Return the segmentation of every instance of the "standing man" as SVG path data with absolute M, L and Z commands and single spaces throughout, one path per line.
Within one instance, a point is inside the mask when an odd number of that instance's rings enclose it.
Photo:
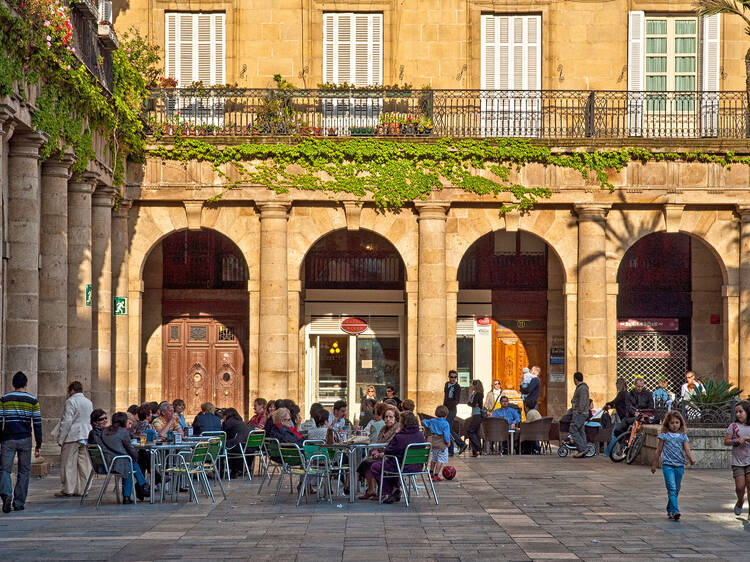
M 3 429 L 0 439 L 0 495 L 3 513 L 10 513 L 12 504 L 14 510 L 23 511 L 28 491 L 30 472 L 32 444 L 32 426 L 36 442 L 34 456 L 39 458 L 42 441 L 42 427 L 40 407 L 36 397 L 26 392 L 28 380 L 25 374 L 19 370 L 14 376 L 12 380 L 14 390 L 0 397 L 0 425 Z M 14 490 L 11 484 L 11 474 L 16 454 L 18 458 L 17 477 Z
M 445 383 L 444 390 L 444 400 L 443 405 L 448 408 L 448 413 L 446 419 L 451 429 L 451 435 L 454 446 L 458 446 L 459 450 L 459 454 L 463 453 L 468 446 L 453 429 L 452 424 L 457 412 L 457 406 L 460 400 L 461 388 L 458 382 L 458 376 L 456 370 L 450 370 L 448 374 L 449 380 Z
M 93 410 L 93 404 L 83 393 L 82 384 L 78 381 L 72 381 L 68 387 L 68 397 L 65 404 L 57 439 L 58 443 L 61 447 L 61 492 L 54 494 L 58 497 L 82 496 L 86 482 L 91 470 L 91 466 L 86 449 L 86 440 L 91 430 L 90 417 Z
M 584 458 L 586 453 L 587 445 L 587 441 L 585 433 L 585 424 L 590 414 L 589 405 L 589 389 L 586 383 L 583 382 L 583 374 L 579 372 L 574 372 L 574 379 L 576 388 L 571 401 L 572 419 L 570 426 L 570 434 L 576 444 L 578 451 L 572 456 L 576 458 Z
M 541 382 L 539 376 L 541 372 L 541 368 L 538 366 L 533 366 L 530 371 L 531 378 L 527 384 L 522 384 L 520 388 L 521 392 L 526 395 L 524 401 L 524 405 L 527 412 L 537 407 L 539 396 L 540 398 L 541 386 Z

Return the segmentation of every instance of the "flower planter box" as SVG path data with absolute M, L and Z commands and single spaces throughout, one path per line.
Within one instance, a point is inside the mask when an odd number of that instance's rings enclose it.
M 413 91 L 409 90 L 386 90 L 385 95 L 391 98 L 406 98 L 411 97 Z

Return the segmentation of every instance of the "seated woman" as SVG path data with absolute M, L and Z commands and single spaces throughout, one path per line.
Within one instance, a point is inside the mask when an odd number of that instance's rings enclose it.
M 378 496 L 377 491 L 377 483 L 371 469 L 374 462 L 378 460 L 382 459 L 384 448 L 372 449 L 371 455 L 364 459 L 356 469 L 360 477 L 365 479 L 367 483 L 367 490 L 359 499 L 368 499 L 377 500 Z M 384 409 L 381 409 L 383 418 L 383 426 L 374 441 L 371 438 L 371 443 L 389 443 L 400 428 L 399 423 L 399 413 L 397 409 L 384 405 Z M 377 405 L 376 407 L 376 417 L 377 415 Z
M 215 415 L 215 406 L 209 402 L 201 404 L 201 412 L 195 418 L 192 425 L 193 429 L 193 434 L 197 436 L 206 431 L 222 431 L 221 419 Z
M 137 499 L 142 500 L 150 494 L 146 484 L 146 480 L 137 462 L 137 454 L 130 441 L 131 437 L 127 429 L 127 414 L 123 412 L 118 412 L 112 415 L 111 425 L 93 437 L 100 446 L 107 462 L 111 463 L 115 456 L 124 455 L 130 456 L 133 461 L 134 474 L 137 481 L 136 493 Z M 124 477 L 125 474 L 129 474 L 128 465 L 124 459 L 118 459 L 112 468 L 112 472 L 123 475 L 122 482 L 123 504 L 132 504 L 133 479 L 129 477 Z
M 403 412 L 401 416 L 401 428 L 391 440 L 385 449 L 384 454 L 395 456 L 402 463 L 407 446 L 413 443 L 425 443 L 425 436 L 420 429 L 417 417 L 409 412 Z M 398 477 L 388 477 L 383 479 L 383 487 L 381 491 L 383 498 L 383 503 L 389 504 L 400 501 L 401 492 L 398 486 Z M 376 460 L 372 465 L 371 472 L 376 481 L 379 482 L 383 471 L 396 471 L 396 465 L 393 459 Z M 416 465 L 404 465 L 401 470 L 405 472 L 415 471 L 423 467 Z
M 241 455 L 240 444 L 244 446 L 247 441 L 250 429 L 235 408 L 229 408 L 224 409 L 224 419 L 222 425 L 222 429 L 226 434 L 226 450 Z M 241 457 L 231 457 L 229 460 L 230 478 L 238 478 L 242 476 L 244 465 Z
M 273 424 L 270 430 L 267 434 L 267 437 L 277 439 L 280 444 L 289 443 L 296 444 L 301 447 L 303 446 L 303 439 L 293 424 L 290 412 L 287 408 L 279 408 L 273 412 Z M 278 457 L 271 456 L 271 459 L 278 463 L 282 460 Z
M 319 405 L 320 407 L 311 412 L 313 421 L 316 427 L 309 429 L 307 434 L 308 440 L 319 441 L 326 441 L 329 425 L 328 421 L 330 413 L 326 409 Z
M 380 443 L 378 437 L 380 432 L 385 425 L 383 418 L 383 416 L 389 406 L 379 401 L 374 407 L 372 413 L 373 417 L 364 428 L 364 430 L 369 436 L 370 443 Z

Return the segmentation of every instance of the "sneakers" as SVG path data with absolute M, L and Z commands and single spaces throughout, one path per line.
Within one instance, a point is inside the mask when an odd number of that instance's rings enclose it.
M 9 496 L 2 495 L 2 509 L 3 513 L 10 513 L 11 510 L 12 498 Z
M 741 516 L 743 510 L 742 505 L 737 505 L 737 503 L 734 507 L 733 511 L 735 516 Z
M 464 442 L 462 442 L 459 446 L 459 454 L 463 454 L 468 447 L 468 445 Z
M 124 498 L 123 496 L 122 503 L 124 505 L 129 505 L 134 503 L 133 499 L 129 496 L 125 496 Z
M 673 514 L 672 517 L 674 521 L 679 521 L 681 514 L 678 512 L 677 512 Z
M 438 474 L 434 474 L 434 472 L 431 476 L 432 481 L 435 482 L 439 482 L 443 480 Z

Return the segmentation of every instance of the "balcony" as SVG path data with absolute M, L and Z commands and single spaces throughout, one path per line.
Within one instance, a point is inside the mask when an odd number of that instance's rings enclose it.
M 631 139 L 644 138 L 683 139 L 744 139 L 750 137 L 746 93 L 741 91 L 713 92 L 642 92 L 553 90 L 531 91 L 445 90 L 295 90 L 210 88 L 153 89 L 146 110 L 150 132 L 155 135 L 222 136 L 407 137 L 443 137 L 464 138 L 523 137 L 545 139 Z
M 104 47 L 115 43 L 117 39 L 110 25 L 105 26 L 104 37 L 101 37 L 98 11 L 91 1 L 86 0 L 71 2 L 72 8 L 70 16 L 70 20 L 73 27 L 73 44 L 77 57 L 108 91 L 112 92 L 113 82 L 112 56 L 111 49 Z

